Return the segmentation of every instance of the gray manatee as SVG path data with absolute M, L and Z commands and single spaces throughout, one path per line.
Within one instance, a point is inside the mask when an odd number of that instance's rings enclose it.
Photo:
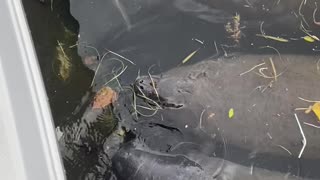
M 307 159 L 319 160 L 320 144 L 320 130 L 304 123 L 319 124 L 313 112 L 307 114 L 302 111 L 296 111 L 295 108 L 304 108 L 314 104 L 300 99 L 320 100 L 320 73 L 317 64 L 319 56 L 283 55 L 281 57 L 268 55 L 242 55 L 233 59 L 208 60 L 189 66 L 178 67 L 158 76 L 153 76 L 154 85 L 153 87 L 149 76 L 141 77 L 136 81 L 136 87 L 141 90 L 149 97 L 159 101 L 164 108 L 158 112 L 170 124 L 183 132 L 185 129 L 201 131 L 212 136 L 220 133 L 229 144 L 249 151 L 253 154 L 265 153 L 282 157 L 297 158 L 303 146 L 303 138 L 294 114 L 296 113 L 307 141 L 306 146 L 300 157 Z M 229 112 L 232 108 L 235 114 L 229 117 Z M 270 59 L 271 57 L 276 74 L 274 78 L 274 71 Z
M 201 154 L 191 154 L 183 155 L 179 154 L 175 155 L 156 152 L 158 151 L 153 151 L 143 146 L 141 142 L 135 142 L 120 149 L 112 158 L 113 166 L 113 170 L 118 179 L 124 179 L 128 180 L 132 179 L 137 180 L 148 179 L 171 180 L 187 180 L 191 179 L 206 180 L 212 179 L 213 180 L 297 180 L 302 179 L 289 173 L 282 173 L 259 168 L 248 167 L 219 158 L 205 156 Z
M 120 146 L 121 148 L 112 156 L 112 163 L 113 171 L 118 179 L 196 179 L 247 180 L 279 180 L 283 179 L 292 180 L 297 179 L 320 178 L 316 167 L 319 162 L 319 148 L 320 132 L 317 128 L 309 126 L 303 123 L 311 123 L 317 126 L 317 117 L 312 113 L 306 114 L 302 111 L 295 111 L 296 108 L 307 107 L 313 103 L 298 98 L 300 97 L 313 100 L 320 100 L 320 73 L 317 65 L 319 57 L 313 56 L 291 55 L 281 55 L 281 57 L 269 55 L 242 55 L 236 58 L 228 59 L 208 60 L 192 65 L 175 68 L 158 76 L 145 76 L 140 77 L 136 80 L 135 87 L 141 93 L 159 103 L 163 107 L 153 116 L 147 117 L 141 116 L 135 121 L 124 117 L 120 124 L 130 129 L 133 134 L 134 139 Z M 299 128 L 298 121 L 307 140 L 305 149 L 298 158 L 303 146 L 303 138 Z M 269 163 L 257 158 L 261 156 L 271 164 L 267 165 L 263 163 Z M 229 115 L 230 108 L 234 110 L 234 115 Z M 295 162 L 299 162 L 297 168 L 293 167 Z M 148 99 L 147 104 L 152 105 Z M 293 115 L 297 114 L 298 120 Z M 240 149 L 243 153 L 239 153 Z

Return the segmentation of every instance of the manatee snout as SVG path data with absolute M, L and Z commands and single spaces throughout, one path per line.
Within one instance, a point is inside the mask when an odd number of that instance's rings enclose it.
M 160 78 L 161 77 L 155 76 L 151 76 L 153 77 L 147 76 L 142 76 L 138 78 L 137 78 L 134 84 L 134 87 L 138 94 L 142 94 L 150 98 L 155 100 L 159 100 L 158 93 L 157 94 L 158 88 L 157 86 L 159 82 Z
M 142 76 L 137 78 L 134 84 L 134 86 L 136 93 L 147 97 L 157 102 L 160 106 L 170 108 L 182 108 L 193 91 L 193 85 L 192 81 L 187 81 L 182 78 L 174 76 L 167 77 L 161 76 Z

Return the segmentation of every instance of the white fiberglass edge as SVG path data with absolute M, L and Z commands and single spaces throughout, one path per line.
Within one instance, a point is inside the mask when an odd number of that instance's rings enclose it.
M 0 37 L 1 41 L 0 44 L 0 179 L 21 180 L 65 180 L 64 171 L 58 148 L 54 127 L 48 102 L 33 45 L 31 37 L 23 9 L 22 4 L 19 0 L 2 0 L 0 3 L 0 18 L 1 26 Z

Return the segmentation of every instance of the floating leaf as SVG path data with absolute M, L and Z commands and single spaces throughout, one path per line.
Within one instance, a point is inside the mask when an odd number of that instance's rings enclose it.
M 186 63 L 186 62 L 192 58 L 197 52 L 199 49 L 196 50 L 191 53 L 186 57 L 183 59 L 182 64 Z
M 312 110 L 317 117 L 319 122 L 320 120 L 320 102 L 316 102 L 312 107 Z
M 270 36 L 261 34 L 256 34 L 256 36 L 261 37 L 268 39 L 269 39 L 281 42 L 289 42 L 289 40 L 279 37 Z
M 308 42 L 312 43 L 316 40 L 315 39 L 309 36 L 304 36 L 303 39 Z
M 115 101 L 117 97 L 117 95 L 115 91 L 114 91 L 109 87 L 104 87 L 98 91 L 95 96 L 94 99 L 92 107 L 94 109 L 100 109 L 104 108 Z
M 231 108 L 230 107 L 228 115 L 230 119 L 234 117 L 234 110 L 235 109 Z

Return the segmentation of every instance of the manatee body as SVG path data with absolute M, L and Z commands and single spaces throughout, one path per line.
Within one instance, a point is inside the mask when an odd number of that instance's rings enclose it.
M 298 177 L 283 173 L 275 172 L 263 169 L 243 166 L 223 159 L 212 157 L 202 156 L 201 154 L 193 155 L 172 155 L 151 151 L 149 149 L 130 144 L 120 150 L 117 153 L 112 159 L 114 172 L 118 179 L 124 179 L 128 180 L 132 179 L 137 180 L 144 179 L 179 180 L 193 179 L 206 180 L 212 179 L 219 180 L 280 180 L 284 179 L 289 180 L 298 180 Z M 188 158 L 190 157 L 196 158 L 195 160 Z
M 304 159 L 320 159 L 320 133 L 319 129 L 305 125 L 304 122 L 317 124 L 317 117 L 312 113 L 306 114 L 302 111 L 295 111 L 296 108 L 303 108 L 313 104 L 299 99 L 299 97 L 312 100 L 320 100 L 320 75 L 316 65 L 319 57 L 305 56 L 282 55 L 281 59 L 277 56 L 243 55 L 233 59 L 208 60 L 194 65 L 176 68 L 159 76 L 154 76 L 155 87 L 151 86 L 149 77 L 142 77 L 136 81 L 136 86 L 144 91 L 147 96 L 156 99 L 157 93 L 164 107 L 160 113 L 163 119 L 172 126 L 182 131 L 186 129 L 198 131 L 200 130 L 210 135 L 214 136 L 218 133 L 225 138 L 228 144 L 247 150 L 254 154 L 265 153 L 285 157 L 297 158 L 302 147 L 302 136 L 294 114 L 296 113 L 307 140 L 307 145 L 302 155 Z M 273 61 L 277 77 L 274 78 L 270 57 Z M 229 110 L 234 109 L 234 117 L 228 117 Z

